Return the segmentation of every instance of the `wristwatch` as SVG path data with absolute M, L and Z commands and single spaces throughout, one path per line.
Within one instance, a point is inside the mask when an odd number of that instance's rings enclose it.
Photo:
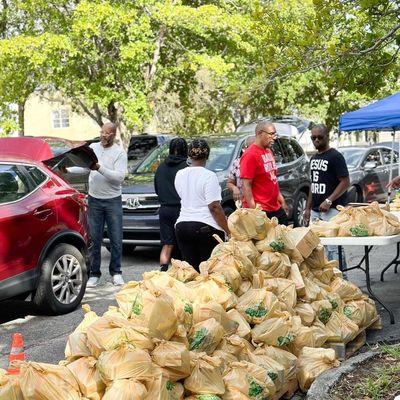
M 330 206 L 332 205 L 332 201 L 328 198 L 324 200 L 326 201 L 325 202 Z

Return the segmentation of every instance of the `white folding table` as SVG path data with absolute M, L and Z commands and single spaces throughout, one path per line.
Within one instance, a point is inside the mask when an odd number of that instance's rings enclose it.
M 391 325 L 395 323 L 393 312 L 374 294 L 371 287 L 369 254 L 374 246 L 386 246 L 396 244 L 397 246 L 397 254 L 394 260 L 384 268 L 381 274 L 381 280 L 383 280 L 383 274 L 392 264 L 396 265 L 396 273 L 397 271 L 397 265 L 400 264 L 399 255 L 400 235 L 395 235 L 391 236 L 381 236 L 359 237 L 336 237 L 320 238 L 323 245 L 331 245 L 339 247 L 339 260 L 340 268 L 343 272 L 355 269 L 360 269 L 365 273 L 367 289 L 372 298 L 379 303 L 387 310 L 390 316 Z M 364 255 L 360 262 L 355 266 L 344 269 L 341 257 L 342 254 L 341 249 L 342 246 L 364 246 Z

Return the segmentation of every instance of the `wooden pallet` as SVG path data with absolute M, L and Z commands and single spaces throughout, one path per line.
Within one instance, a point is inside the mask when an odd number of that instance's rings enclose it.
M 357 336 L 351 341 L 347 343 L 341 342 L 328 342 L 324 344 L 324 347 L 334 349 L 338 360 L 342 361 L 348 358 L 358 351 L 362 347 L 366 344 L 366 330 L 378 330 L 382 328 L 381 322 L 381 318 L 382 317 L 378 316 L 374 319 L 373 319 L 369 325 L 359 330 Z
M 297 378 L 295 378 L 285 383 L 282 388 L 271 397 L 271 400 L 288 399 L 292 398 L 294 394 L 298 389 L 298 383 Z

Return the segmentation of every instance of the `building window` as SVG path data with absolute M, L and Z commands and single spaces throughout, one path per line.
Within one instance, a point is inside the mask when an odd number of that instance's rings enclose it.
M 65 109 L 60 109 L 52 112 L 52 116 L 53 126 L 55 128 L 68 128 L 69 126 L 69 114 L 67 110 Z

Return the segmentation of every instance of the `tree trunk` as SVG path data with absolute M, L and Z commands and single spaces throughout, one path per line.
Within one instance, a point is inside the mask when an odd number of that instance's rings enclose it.
M 18 124 L 19 128 L 18 131 L 18 136 L 24 136 L 25 132 L 24 127 L 24 122 L 25 122 L 24 118 L 25 106 L 26 100 L 22 101 L 24 102 L 18 104 Z

